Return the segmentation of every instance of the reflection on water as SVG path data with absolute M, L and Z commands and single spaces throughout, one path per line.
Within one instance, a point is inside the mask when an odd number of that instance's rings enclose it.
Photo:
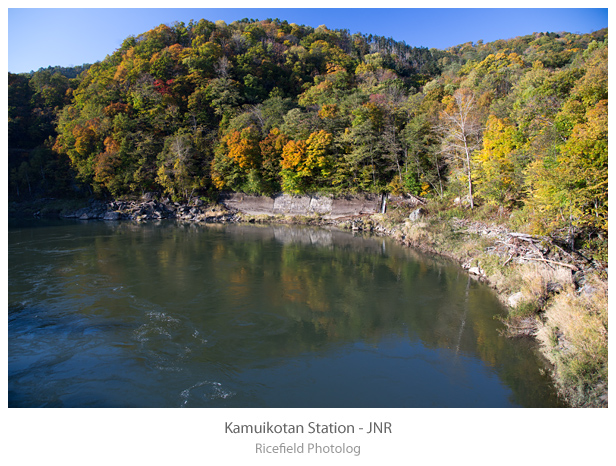
M 20 223 L 9 227 L 9 406 L 362 407 L 557 406 L 558 402 L 532 347 L 525 341 L 506 340 L 498 335 L 499 321 L 493 317 L 504 311 L 490 289 L 473 281 L 457 267 L 379 238 L 356 237 L 342 231 L 282 226 L 146 224 L 90 222 Z

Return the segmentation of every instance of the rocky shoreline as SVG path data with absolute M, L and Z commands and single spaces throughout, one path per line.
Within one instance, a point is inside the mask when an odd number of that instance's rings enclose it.
M 170 219 L 198 222 L 210 222 L 221 223 L 233 221 L 238 221 L 235 214 L 218 205 L 207 204 L 199 199 L 190 205 L 182 204 L 168 200 L 160 201 L 153 198 L 140 201 L 127 201 L 119 200 L 106 203 L 99 201 L 90 202 L 88 206 L 59 214 L 61 218 L 74 218 L 82 220 L 90 220 L 97 219 L 109 221 L 129 220 L 139 222 L 155 220 Z

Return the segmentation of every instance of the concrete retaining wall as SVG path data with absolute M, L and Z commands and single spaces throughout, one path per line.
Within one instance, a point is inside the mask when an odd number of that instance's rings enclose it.
M 241 212 L 256 215 L 264 214 L 271 215 L 302 215 L 307 216 L 317 214 L 329 218 L 333 218 L 364 214 L 371 214 L 381 212 L 382 196 L 374 194 L 354 195 L 335 197 L 314 195 L 294 196 L 286 194 L 278 194 L 273 197 L 249 195 L 238 193 L 226 193 L 220 195 L 219 202 L 228 208 L 237 210 Z

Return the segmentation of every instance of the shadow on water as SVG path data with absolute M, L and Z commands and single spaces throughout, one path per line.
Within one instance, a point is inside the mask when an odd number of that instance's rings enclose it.
M 397 245 L 387 239 L 354 236 L 343 231 L 286 226 L 159 224 L 71 222 L 24 229 L 16 224 L 9 232 L 9 406 L 143 406 L 280 407 L 559 406 L 559 402 L 532 345 L 499 337 L 500 322 L 493 317 L 505 312 L 490 289 L 474 281 L 456 265 Z

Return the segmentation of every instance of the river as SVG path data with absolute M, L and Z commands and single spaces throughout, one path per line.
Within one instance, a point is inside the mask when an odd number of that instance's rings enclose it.
M 470 278 L 460 267 L 437 258 L 424 255 L 384 238 L 356 236 L 344 231 L 287 226 L 181 224 L 170 221 L 142 224 L 126 222 L 10 220 L 8 235 L 8 402 L 13 407 L 561 407 L 545 368 L 532 341 L 500 337 L 498 316 L 506 312 L 490 288 Z

